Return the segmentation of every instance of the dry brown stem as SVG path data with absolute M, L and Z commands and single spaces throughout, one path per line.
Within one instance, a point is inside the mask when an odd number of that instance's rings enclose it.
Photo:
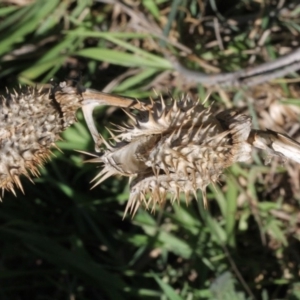
M 225 87 L 235 87 L 246 86 L 248 87 L 263 83 L 292 73 L 300 69 L 300 47 L 290 53 L 273 61 L 267 62 L 257 66 L 229 73 L 222 73 L 214 75 L 209 75 L 201 72 L 190 70 L 181 65 L 175 57 L 169 57 L 170 60 L 174 68 L 186 82 L 196 84 L 202 84 L 206 86 L 210 86 L 219 85 Z

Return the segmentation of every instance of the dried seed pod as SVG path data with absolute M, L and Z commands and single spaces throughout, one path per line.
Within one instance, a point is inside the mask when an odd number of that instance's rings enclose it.
M 105 166 L 94 180 L 98 180 L 95 185 L 99 184 L 110 176 L 118 174 L 134 178 L 130 187 L 130 197 L 125 212 L 135 213 L 142 203 L 146 208 L 155 208 L 156 204 L 163 204 L 166 199 L 167 194 L 171 194 L 173 200 L 178 199 L 181 192 L 188 198 L 188 194 L 195 194 L 199 189 L 203 192 L 204 204 L 206 205 L 205 189 L 208 184 L 217 182 L 219 176 L 225 168 L 238 161 L 244 161 L 250 158 L 251 146 L 247 141 L 251 128 L 251 118 L 232 110 L 215 115 L 211 112 L 211 108 L 206 108 L 198 101 L 194 101 L 185 95 L 179 102 L 171 98 L 166 104 L 163 98 L 158 102 L 152 102 L 145 111 L 135 115 L 128 113 L 135 125 L 123 127 L 119 126 L 115 131 L 119 131 L 118 136 L 112 135 L 114 146 L 106 142 L 106 149 L 103 155 L 90 160 L 96 163 L 100 162 Z
M 58 85 L 47 89 L 40 89 L 29 87 L 20 90 L 19 92 L 9 93 L 5 96 L 0 96 L 1 103 L 0 114 L 0 149 L 1 153 L 0 172 L 0 187 L 2 191 L 9 190 L 15 193 L 14 188 L 15 185 L 23 191 L 22 185 L 19 178 L 21 174 L 30 178 L 39 175 L 38 167 L 44 164 L 51 154 L 51 149 L 60 137 L 60 133 L 76 121 L 76 111 L 81 106 L 82 98 L 80 88 L 70 86 L 63 82 Z

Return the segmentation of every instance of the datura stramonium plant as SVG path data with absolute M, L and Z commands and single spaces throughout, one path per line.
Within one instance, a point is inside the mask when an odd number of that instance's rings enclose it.
M 2 96 L 2 106 L 0 112 L 0 137 L 2 158 L 0 162 L 0 188 L 14 192 L 15 186 L 23 190 L 19 176 L 24 175 L 30 178 L 39 174 L 38 168 L 50 157 L 51 149 L 60 138 L 60 133 L 76 121 L 76 111 L 81 107 L 88 127 L 95 142 L 96 150 L 103 152 L 99 155 L 94 154 L 91 162 L 103 164 L 103 169 L 95 178 L 95 187 L 112 175 L 122 175 L 130 178 L 130 194 L 125 213 L 129 212 L 134 215 L 141 205 L 148 209 L 164 204 L 168 196 L 173 203 L 183 193 L 188 201 L 190 195 L 196 195 L 197 190 L 202 190 L 205 207 L 206 203 L 205 190 L 208 184 L 217 182 L 224 169 L 236 162 L 246 161 L 250 158 L 252 146 L 266 150 L 269 154 L 293 159 L 300 164 L 300 144 L 286 135 L 268 130 L 264 131 L 251 129 L 252 123 L 250 117 L 235 110 L 228 110 L 215 114 L 211 111 L 211 107 L 205 108 L 202 103 L 185 96 L 178 100 L 170 98 L 142 103 L 137 100 L 107 94 L 93 90 L 84 88 L 78 84 L 72 85 L 62 82 L 47 89 L 29 88 Z M 116 125 L 111 132 L 112 142 L 106 142 L 97 131 L 93 117 L 93 108 L 100 105 L 107 105 L 135 109 L 138 113 L 127 113 L 134 123 L 126 126 Z

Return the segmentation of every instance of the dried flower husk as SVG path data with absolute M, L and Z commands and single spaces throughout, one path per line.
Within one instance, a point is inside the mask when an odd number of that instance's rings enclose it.
M 51 149 L 60 138 L 60 133 L 76 121 L 76 111 L 81 105 L 82 100 L 81 93 L 77 86 L 74 87 L 63 82 L 58 85 L 47 88 L 38 89 L 34 87 L 19 88 L 19 91 L 9 92 L 4 96 L 0 96 L 1 101 L 0 118 L 0 149 L 1 153 L 0 170 L 0 186 L 3 195 L 4 190 L 12 191 L 15 195 L 15 185 L 23 191 L 20 176 L 24 175 L 28 178 L 39 175 L 39 167 L 43 165 L 49 158 L 51 154 Z
M 194 101 L 188 96 L 184 96 L 179 100 L 169 99 L 165 102 L 163 98 L 148 105 L 146 110 L 135 114 L 127 113 L 133 121 L 134 125 L 118 126 L 113 130 L 119 134 L 111 132 L 113 143 L 105 142 L 106 148 L 102 156 L 89 160 L 95 163 L 101 162 L 104 166 L 101 172 L 95 178 L 96 186 L 112 175 L 121 175 L 130 177 L 130 196 L 124 213 L 130 212 L 133 216 L 142 204 L 146 209 L 155 209 L 156 205 L 163 205 L 169 194 L 172 202 L 179 199 L 181 193 L 185 194 L 187 202 L 190 194 L 196 195 L 197 190 L 202 190 L 204 202 L 206 206 L 205 190 L 208 184 L 217 182 L 220 175 L 224 169 L 236 162 L 249 160 L 251 151 L 251 146 L 247 141 L 251 128 L 251 118 L 234 110 L 227 110 L 215 115 L 211 110 L 211 107 L 205 108 L 198 100 Z

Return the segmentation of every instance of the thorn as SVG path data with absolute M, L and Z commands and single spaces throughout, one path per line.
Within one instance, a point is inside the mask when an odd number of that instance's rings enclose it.
M 139 110 L 141 110 L 145 109 L 144 106 L 144 102 L 143 104 L 140 100 L 136 99 L 134 100 L 137 102 L 138 106 L 138 108 L 135 104 L 135 108 Z M 130 106 L 129 108 L 131 108 Z
M 92 156 L 96 158 L 99 158 L 99 156 L 95 154 L 80 150 L 74 150 L 74 151 L 87 155 Z
M 22 192 L 24 194 L 25 194 L 24 191 L 23 187 L 19 178 L 17 175 L 14 175 L 14 181 L 17 186 Z
M 99 180 L 90 188 L 92 189 L 99 185 L 100 184 L 104 181 L 111 176 L 115 175 L 116 173 L 113 171 L 108 170 L 110 171 L 108 171 L 104 168 L 91 182 L 91 183 L 93 182 L 100 177 L 101 177 L 100 180 Z M 104 174 L 105 173 L 107 174 Z
M 134 176 L 129 176 L 129 181 L 128 179 L 129 186 L 130 186 L 134 178 Z
M 140 203 L 139 199 L 136 199 L 135 207 L 131 210 L 132 218 L 134 217 L 137 212 L 138 209 L 140 205 Z
M 99 136 L 102 141 L 102 142 L 106 147 L 107 149 L 111 151 L 112 149 L 113 151 L 113 147 L 105 140 L 103 136 L 99 133 Z M 97 145 L 98 147 L 98 144 Z
M 195 198 L 195 200 L 198 200 L 198 196 L 196 190 L 197 189 L 192 189 L 192 192 Z
M 176 189 L 175 193 L 176 191 L 176 195 L 175 195 L 177 202 L 178 205 L 180 205 L 180 190 L 178 186 L 177 185 L 175 189 Z
M 148 122 L 152 124 L 156 124 L 158 122 L 156 122 L 154 117 L 152 113 L 149 111 Z
M 160 98 L 161 102 L 161 106 L 163 112 L 164 111 L 166 107 L 166 105 L 163 97 L 162 94 Z
M 126 216 L 128 211 L 132 205 L 133 200 L 134 202 L 133 197 L 130 197 L 125 208 L 125 210 L 123 216 L 123 220 L 124 220 Z
M 154 174 L 156 178 L 158 178 L 159 172 L 159 167 L 158 169 L 156 165 L 152 165 L 152 169 L 153 173 Z
M 122 111 L 132 120 L 136 123 L 136 119 L 135 116 L 128 112 L 126 109 L 122 108 Z
M 109 133 L 114 141 L 119 142 L 121 142 L 121 140 L 107 127 L 104 128 L 109 132 Z
M 149 98 L 151 105 L 152 108 L 155 104 L 154 101 L 152 97 Z
M 177 112 L 179 108 L 178 107 L 177 102 L 174 98 L 173 101 L 173 107 L 172 108 L 174 112 Z
M 13 89 L 14 94 L 17 98 L 19 95 L 15 89 Z
M 98 163 L 103 163 L 102 158 L 100 157 L 95 158 L 89 159 L 84 161 L 84 163 L 95 163 L 100 164 Z
M 59 152 L 63 154 L 63 151 L 54 143 L 53 142 L 52 146 L 59 151 Z M 53 155 L 52 151 L 51 154 L 52 155 Z
M 17 197 L 16 193 L 12 185 L 10 188 L 9 188 L 12 193 L 13 193 L 15 197 Z

